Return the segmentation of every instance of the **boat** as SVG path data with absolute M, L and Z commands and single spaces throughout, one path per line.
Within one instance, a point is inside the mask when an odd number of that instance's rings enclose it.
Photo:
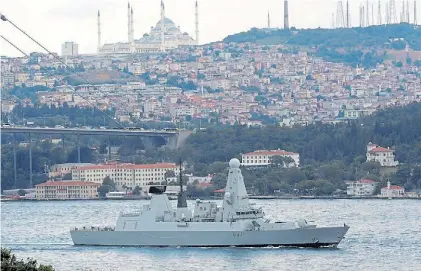
M 177 207 L 173 208 L 165 192 L 166 185 L 152 186 L 148 190 L 152 196 L 149 204 L 145 205 L 137 213 L 119 213 L 115 227 L 91 226 L 72 228 L 70 234 L 74 245 L 97 246 L 184 247 L 281 247 L 285 246 L 300 247 L 337 247 L 349 229 L 348 225 L 329 227 L 319 227 L 303 219 L 295 221 L 280 221 L 272 222 L 266 218 L 262 208 L 257 208 L 250 204 L 240 167 L 240 161 L 234 158 L 229 161 L 229 171 L 222 206 L 218 206 L 215 202 L 197 199 L 194 204 L 194 211 L 189 210 L 187 206 L 186 194 L 183 190 L 181 174 L 179 183 L 180 189 L 178 196 Z
M 137 195 L 129 194 L 125 192 L 110 192 L 106 193 L 105 199 L 110 200 L 148 200 L 152 198 L 148 195 L 144 194 Z
M 112 191 L 114 192 L 110 192 L 106 193 L 106 198 L 109 199 L 121 199 L 125 197 L 126 196 L 126 192 L 122 192 Z

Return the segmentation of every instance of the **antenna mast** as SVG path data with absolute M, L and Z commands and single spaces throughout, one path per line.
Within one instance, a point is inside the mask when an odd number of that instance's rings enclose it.
M 395 24 L 398 23 L 396 12 L 396 4 L 395 0 L 391 0 L 389 5 L 390 13 L 390 22 L 391 24 Z
M 187 208 L 187 202 L 186 195 L 183 190 L 182 172 L 182 161 L 180 157 L 179 174 L 179 179 L 180 191 L 178 195 L 177 209 L 178 208 Z

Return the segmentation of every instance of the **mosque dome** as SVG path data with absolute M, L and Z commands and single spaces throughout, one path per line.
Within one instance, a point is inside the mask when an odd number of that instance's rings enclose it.
M 175 23 L 170 19 L 166 17 L 164 17 L 164 24 L 167 28 L 170 27 L 176 27 Z M 160 28 L 161 26 L 162 20 L 159 20 L 156 25 L 155 28 Z
M 177 27 L 169 26 L 171 27 L 167 28 L 167 32 L 172 33 L 177 33 L 178 32 L 178 28 Z

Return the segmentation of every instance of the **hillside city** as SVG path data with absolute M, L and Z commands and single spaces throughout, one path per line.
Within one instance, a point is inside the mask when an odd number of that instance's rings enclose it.
M 37 53 L 31 54 L 31 58 L 2 58 L 2 88 L 7 89 L 32 88 L 34 99 L 6 100 L 2 102 L 3 111 L 10 113 L 18 102 L 28 106 L 43 105 L 60 107 L 65 103 L 69 106 L 96 107 L 102 110 L 114 108 L 116 118 L 121 122 L 133 122 L 169 120 L 173 122 L 184 121 L 200 118 L 210 122 L 216 115 L 219 122 L 229 124 L 239 123 L 254 126 L 276 124 L 288 126 L 320 122 L 334 122 L 357 118 L 371 114 L 378 109 L 399 104 L 405 104 L 421 100 L 420 83 L 420 67 L 407 63 L 400 65 L 390 62 L 379 64 L 374 69 L 353 68 L 340 63 L 327 62 L 306 52 L 290 53 L 281 46 L 261 46 L 249 43 L 243 44 L 230 44 L 216 43 L 208 46 L 180 48 L 174 50 L 163 56 L 151 56 L 141 59 L 123 59 L 107 57 L 95 57 L 75 56 L 66 60 L 67 68 L 59 61 L 50 55 Z M 73 74 L 73 70 L 85 71 L 81 78 Z M 104 83 L 86 84 L 96 80 Z M 42 90 L 36 91 L 37 86 L 43 86 Z
M 6 1 L 0 15 L 2 54 L 0 58 L 0 154 L 1 248 L 2 270 L 175 270 L 198 270 L 204 261 L 215 270 L 272 270 L 319 269 L 331 265 L 336 269 L 420 269 L 416 251 L 420 242 L 418 213 L 421 194 L 421 27 L 418 23 L 417 0 L 317 1 L 224 1 L 171 1 L 125 2 L 112 0 L 93 3 L 89 1 L 50 3 L 23 1 L 20 6 Z M 318 248 L 330 248 L 320 255 Z M 286 248 L 312 248 L 304 251 Z M 243 253 L 251 248 L 257 253 Z
M 139 142 L 94 138 L 80 147 L 79 137 L 67 139 L 70 144 L 65 144 L 64 137 L 18 138 L 20 152 L 30 151 L 29 169 L 25 160 L 16 159 L 16 148 L 13 144 L 13 158 L 9 156 L 3 161 L 11 166 L 2 173 L 6 195 L 22 198 L 50 199 L 148 197 L 148 186 L 155 184 L 169 183 L 173 186 L 166 193 L 176 195 L 179 190 L 177 178 L 181 178 L 176 156 L 188 154 L 182 166 L 183 179 L 190 196 L 219 196 L 223 190 L 223 174 L 227 157 L 212 158 L 210 166 L 194 160 L 187 152 L 203 135 L 211 135 L 207 128 L 244 126 L 249 128 L 282 127 L 289 130 L 310 125 L 339 125 L 366 119 L 384 110 L 421 102 L 421 61 L 405 39 L 391 39 L 384 49 L 388 57 L 379 58 L 377 52 L 360 54 L 364 62 L 356 65 L 335 59 L 330 62 L 332 52 L 322 46 L 316 50 L 283 44 L 270 45 L 252 42 L 217 42 L 205 45 L 180 45 L 160 53 L 128 54 L 116 53 L 78 54 L 78 43 L 64 42 L 61 55 L 34 52 L 26 57 L 1 57 L 2 127 L 102 129 L 125 129 L 145 131 L 169 131 L 179 133 L 189 130 L 185 148 L 178 141 L 176 152 L 160 147 L 156 140 Z M 298 141 L 291 145 L 262 144 L 229 152 L 241 159 L 243 166 L 252 174 L 246 177 L 252 196 L 259 197 L 335 196 L 340 197 L 419 197 L 418 165 L 403 155 L 402 146 L 393 145 L 387 140 L 372 143 L 373 138 L 361 139 L 355 150 L 335 159 L 348 161 L 343 164 L 315 155 L 310 159 Z M 327 174 L 315 169 L 319 160 L 333 163 L 326 165 L 346 172 L 341 178 L 337 173 Z M 161 20 L 144 40 L 159 39 Z M 259 171 L 270 179 L 271 174 L 287 175 L 284 179 L 263 181 L 259 179 Z M 314 35 L 310 32 L 293 30 L 289 35 Z M 15 138 L 7 137 L 2 142 L 7 149 Z M 273 37 L 273 30 L 268 28 L 258 34 Z M 32 160 L 32 143 L 40 154 L 34 156 L 35 169 Z M 165 22 L 170 29 L 174 23 L 166 17 Z M 403 171 L 412 174 L 410 179 L 403 177 Z M 239 33 L 240 39 L 248 39 L 247 34 Z M 359 163 L 348 163 L 350 159 L 358 159 Z M 183 40 L 187 37 L 174 30 Z M 408 31 L 408 27 L 397 25 L 390 28 L 402 27 Z M 236 34 L 226 39 L 237 39 Z M 250 36 L 257 31 L 252 28 Z

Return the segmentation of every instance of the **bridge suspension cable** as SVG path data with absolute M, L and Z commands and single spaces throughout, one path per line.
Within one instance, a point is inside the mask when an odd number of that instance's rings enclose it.
M 3 21 L 8 22 L 26 36 L 46 51 L 50 55 L 64 65 L 66 68 L 70 69 L 72 68 L 59 57 L 54 54 L 39 42 L 32 37 L 25 31 L 19 27 L 3 14 L 0 14 L 0 19 Z M 88 84 L 93 85 L 88 79 L 78 72 L 74 71 L 75 74 Z M 113 101 L 113 98 L 108 95 L 99 89 L 98 91 L 115 104 L 118 103 Z M 6 41 L 26 56 L 29 57 L 28 55 L 21 50 L 16 46 L 11 43 L 12 42 Z M 122 123 L 111 117 L 111 119 L 121 127 L 125 127 Z M 85 100 L 92 105 L 87 99 L 79 94 L 79 96 L 83 98 Z M 145 125 L 150 128 L 151 128 L 149 124 L 143 123 Z M 75 92 L 76 94 L 76 90 L 75 88 L 70 88 Z M 103 112 L 103 111 L 98 108 L 98 107 L 94 105 L 94 107 Z M 59 81 L 56 77 L 52 76 L 55 78 Z M 66 84 L 64 85 L 68 86 L 70 85 Z M 3 39 L 6 39 L 3 37 L 2 35 Z M 52 75 L 51 73 L 48 74 Z M 106 115 L 109 117 L 111 116 Z M 45 67 L 44 70 L 46 70 Z
M 74 87 L 65 83 L 65 86 L 69 88 L 74 91 L 75 94 L 79 96 L 86 101 L 95 108 L 96 108 L 106 116 L 119 125 L 120 127 L 125 128 L 125 126 L 116 120 L 111 116 L 104 111 L 100 110 L 96 105 L 91 102 L 79 93 L 78 94 Z M 0 35 L 0 37 L 8 43 L 17 50 L 27 57 L 29 57 L 29 55 L 9 40 L 2 35 Z M 45 70 L 48 74 L 54 78 L 54 79 L 59 80 L 56 76 L 42 65 L 40 64 L 38 64 L 41 68 Z
M 2 14 L 0 18 L 4 21 L 8 22 L 26 36 L 42 48 L 50 55 L 55 59 L 64 65 L 66 68 L 70 69 L 73 67 L 71 67 L 64 61 L 59 57 L 54 54 L 39 42 L 32 37 L 25 31 L 19 27 Z M 80 73 L 76 71 L 73 72 L 88 84 L 93 84 Z M 105 93 L 100 90 L 97 91 L 101 93 L 106 97 L 108 98 L 112 101 L 113 99 Z

